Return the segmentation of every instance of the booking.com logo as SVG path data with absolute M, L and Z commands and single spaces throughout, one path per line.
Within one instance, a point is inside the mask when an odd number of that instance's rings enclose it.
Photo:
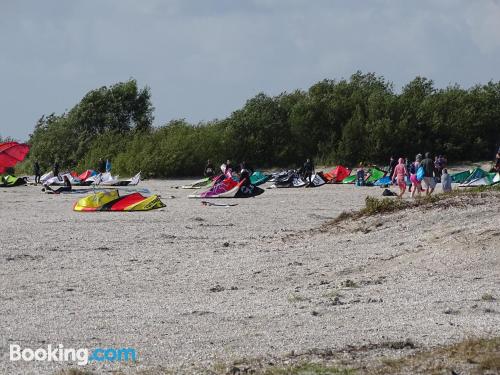
M 35 349 L 27 348 L 21 348 L 21 346 L 16 344 L 9 344 L 9 357 L 10 361 L 24 361 L 28 362 L 32 361 L 55 362 L 75 362 L 79 365 L 86 365 L 90 362 L 107 362 L 130 361 L 136 361 L 137 357 L 137 353 L 135 349 L 131 348 L 96 348 L 92 350 L 85 348 L 65 348 L 62 343 L 54 347 L 50 344 L 45 347 Z

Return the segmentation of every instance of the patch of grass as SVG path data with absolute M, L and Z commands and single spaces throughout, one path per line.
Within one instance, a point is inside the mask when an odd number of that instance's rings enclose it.
M 359 286 L 355 281 L 348 279 L 342 282 L 341 281 L 341 286 L 345 288 L 359 288 Z
M 304 297 L 297 293 L 293 293 L 289 295 L 287 299 L 288 301 L 294 303 L 299 302 L 308 301 L 308 298 Z
M 464 189 L 457 189 L 447 193 L 438 193 L 428 196 L 424 195 L 413 200 L 406 200 L 390 198 L 383 198 L 381 199 L 369 196 L 365 197 L 365 207 L 358 211 L 342 212 L 341 214 L 326 225 L 334 225 L 349 219 L 357 219 L 370 216 L 389 213 L 419 207 L 428 207 L 439 203 L 445 207 L 455 205 L 454 199 L 458 197 L 469 197 L 471 198 L 479 196 L 483 198 L 490 197 L 494 197 L 500 200 L 500 184 L 489 186 L 482 186 Z
M 322 297 L 328 298 L 332 298 L 331 299 L 338 297 L 337 298 L 343 297 L 342 296 L 339 292 L 339 290 L 333 289 L 334 290 L 330 290 L 322 294 Z
M 65 369 L 60 371 L 55 374 L 57 375 L 95 375 L 95 373 L 88 371 L 78 369 L 74 368 L 69 368 L 71 369 Z
M 495 299 L 492 294 L 488 293 L 486 293 L 481 296 L 481 300 L 486 301 L 494 301 Z
M 263 373 L 263 375 L 335 375 L 349 375 L 356 374 L 356 370 L 348 368 L 339 368 L 335 366 L 325 364 L 304 362 L 299 364 L 285 367 L 267 368 Z
M 497 373 L 500 369 L 500 337 L 491 339 L 470 339 L 454 345 L 420 352 L 412 355 L 394 359 L 380 358 L 380 365 L 369 368 L 368 374 L 378 375 L 407 373 L 410 374 L 435 374 L 450 373 L 452 369 L 458 373 L 478 374 L 489 373 Z M 459 370 L 461 367 L 464 371 Z

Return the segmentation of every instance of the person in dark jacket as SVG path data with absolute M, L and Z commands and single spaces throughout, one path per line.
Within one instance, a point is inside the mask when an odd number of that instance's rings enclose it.
M 53 166 L 53 175 L 54 177 L 58 177 L 59 173 L 59 167 L 60 169 L 58 161 L 55 161 L 54 165 Z
M 40 183 L 41 173 L 41 169 L 38 160 L 36 160 L 34 164 L 33 169 L 35 177 L 35 185 L 39 183 Z
M 106 171 L 106 162 L 101 158 L 99 158 L 98 165 L 97 169 L 99 173 L 105 173 Z
M 245 161 L 240 164 L 240 168 L 239 177 L 240 181 L 242 181 L 242 186 L 247 186 L 251 185 L 250 177 L 252 173 L 252 172 L 248 167 Z
M 430 152 L 426 152 L 424 161 L 422 159 L 421 165 L 424 169 L 424 177 L 423 181 L 425 185 L 426 195 L 432 194 L 436 186 L 436 182 L 434 177 L 436 172 L 435 171 L 435 164 L 434 160 L 432 160 Z
M 493 168 L 493 171 L 496 172 L 500 172 L 500 146 L 496 154 L 495 160 L 495 164 Z
M 312 175 L 314 172 L 314 165 L 312 161 L 308 158 L 304 164 L 303 167 L 303 171 L 304 179 L 309 181 L 309 184 L 311 184 Z
M 394 172 L 394 168 L 398 165 L 398 161 L 395 157 L 391 155 L 389 163 L 389 170 L 387 174 L 388 176 L 392 176 Z
M 215 175 L 213 163 L 212 165 L 211 160 L 207 160 L 207 163 L 204 170 L 204 177 L 208 177 L 210 178 L 214 176 Z

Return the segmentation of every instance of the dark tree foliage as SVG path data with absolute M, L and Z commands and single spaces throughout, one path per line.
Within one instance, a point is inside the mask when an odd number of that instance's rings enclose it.
M 440 153 L 455 161 L 489 159 L 494 155 L 500 142 L 500 82 L 493 82 L 464 89 L 456 85 L 441 89 L 435 88 L 433 81 L 423 77 L 417 77 L 402 88 L 401 94 L 395 93 L 392 84 L 379 76 L 357 72 L 348 79 L 320 81 L 305 91 L 300 90 L 271 97 L 262 93 L 257 95 L 225 119 L 192 125 L 183 120 L 173 120 L 161 127 L 152 128 L 153 112 L 148 88 L 139 90 L 134 80 L 91 91 L 70 111 L 59 116 L 52 114 L 39 120 L 29 141 L 32 147 L 29 163 L 37 157 L 46 169 L 57 159 L 63 167 L 81 169 L 94 168 L 99 157 L 112 159 L 114 172 L 123 175 L 130 175 L 140 170 L 144 175 L 158 177 L 200 175 L 207 158 L 218 164 L 228 159 L 236 163 L 244 160 L 257 167 L 284 167 L 301 165 L 306 158 L 313 158 L 318 163 L 332 164 L 341 163 L 352 166 L 360 162 L 386 163 L 390 155 L 413 158 L 416 154 L 425 152 Z
M 107 157 L 115 152 L 122 151 L 115 145 L 123 142 L 123 137 L 128 138 L 131 132 L 145 132 L 151 129 L 153 120 L 153 108 L 150 99 L 150 88 L 138 89 L 135 79 L 108 87 L 101 87 L 86 94 L 79 104 L 74 107 L 68 112 L 58 116 L 53 113 L 48 116 L 42 116 L 38 121 L 29 141 L 31 147 L 30 160 L 38 159 L 43 167 L 47 168 L 57 160 L 63 168 L 73 168 L 83 160 L 95 162 L 101 157 Z M 102 137 L 108 140 L 104 153 L 99 155 L 96 160 L 88 160 L 94 152 L 92 147 L 102 147 L 103 141 Z

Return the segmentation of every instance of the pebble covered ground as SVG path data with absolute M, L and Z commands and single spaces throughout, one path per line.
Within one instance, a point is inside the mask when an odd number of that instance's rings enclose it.
M 0 190 L 0 347 L 0 374 L 44 374 L 75 365 L 56 362 L 11 362 L 8 357 L 8 346 L 13 343 L 32 349 L 62 343 L 66 348 L 131 347 L 138 351 L 137 363 L 93 363 L 80 368 L 104 373 L 118 369 L 130 374 L 146 369 L 202 367 L 242 358 L 288 355 L 313 350 L 338 350 L 350 346 L 376 345 L 391 342 L 412 342 L 411 348 L 425 348 L 459 341 L 468 337 L 500 336 L 500 199 L 491 197 L 474 203 L 433 209 L 416 209 L 340 223 L 334 227 L 323 225 L 344 211 L 361 209 L 367 195 L 381 197 L 382 189 L 337 185 L 308 189 L 270 189 L 257 198 L 222 200 L 239 204 L 233 207 L 203 206 L 199 200 L 186 198 L 192 191 L 173 188 L 187 181 L 149 180 L 138 185 L 161 195 L 166 208 L 149 212 L 104 212 L 90 213 L 72 212 L 72 205 L 81 195 L 45 195 L 34 185 Z

